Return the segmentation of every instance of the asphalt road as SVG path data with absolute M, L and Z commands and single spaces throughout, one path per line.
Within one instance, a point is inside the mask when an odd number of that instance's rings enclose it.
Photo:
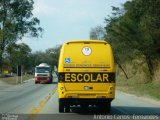
M 105 115 L 101 116 L 97 107 L 90 107 L 86 109 L 83 109 L 79 107 L 74 107 L 74 105 L 71 109 L 72 113 L 59 113 L 58 110 L 58 103 L 57 88 L 57 84 L 53 83 L 54 84 L 34 84 L 34 80 L 32 80 L 20 85 L 14 86 L 0 85 L 0 120 L 5 120 L 5 118 L 18 118 L 19 120 L 23 119 L 28 120 L 48 120 L 52 119 L 57 120 L 76 120 L 74 119 L 81 120 L 90 120 L 103 118 L 104 119 L 113 119 L 113 115 L 118 115 L 118 117 L 122 117 L 122 115 L 125 115 L 126 119 L 132 115 L 132 117 L 137 115 L 145 115 L 160 116 L 160 102 L 157 102 L 153 100 L 148 100 L 141 97 L 137 97 L 133 95 L 128 94 L 118 91 L 116 91 L 116 97 L 112 104 L 111 114 L 109 115 Z M 119 119 L 121 118 L 116 118 Z

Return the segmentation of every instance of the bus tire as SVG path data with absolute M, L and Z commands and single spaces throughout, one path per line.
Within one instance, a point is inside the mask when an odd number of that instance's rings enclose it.
M 102 114 L 107 114 L 105 113 L 109 114 L 111 111 L 111 103 L 110 102 L 108 103 L 104 103 L 99 105 L 100 111 Z
M 59 101 L 59 113 L 63 113 L 64 111 L 64 104 L 60 99 Z
M 83 109 L 87 109 L 88 108 L 88 104 L 81 104 L 81 108 Z
M 106 113 L 110 113 L 111 111 L 111 103 L 110 102 L 106 104 Z
M 70 105 L 66 105 L 65 108 L 65 112 L 68 113 L 70 112 Z

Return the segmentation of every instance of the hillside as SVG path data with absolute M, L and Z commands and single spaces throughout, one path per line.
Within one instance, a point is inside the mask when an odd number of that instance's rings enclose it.
M 127 74 L 129 78 L 130 79 L 127 79 L 122 71 L 118 66 L 117 69 L 117 88 L 121 90 L 126 92 L 135 94 L 139 96 L 145 96 L 155 98 L 160 100 L 160 92 L 156 92 L 159 91 L 160 91 L 160 71 L 160 60 L 157 60 L 153 62 L 153 75 L 150 75 L 150 73 L 147 65 L 144 58 L 143 60 L 142 58 L 140 59 L 133 60 L 130 62 L 128 62 L 122 65 Z

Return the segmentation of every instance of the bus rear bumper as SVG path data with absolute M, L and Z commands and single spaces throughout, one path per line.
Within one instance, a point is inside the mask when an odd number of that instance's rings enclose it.
M 113 99 L 114 98 L 60 98 L 59 101 L 65 104 L 72 105 L 84 105 L 82 104 L 91 105 L 97 105 L 106 103 L 110 103 Z

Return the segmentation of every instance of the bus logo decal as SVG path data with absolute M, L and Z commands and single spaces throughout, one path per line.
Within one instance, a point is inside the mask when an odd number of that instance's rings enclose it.
M 89 56 L 90 55 L 92 51 L 90 47 L 84 47 L 82 48 L 82 52 L 85 56 Z
M 70 58 L 65 58 L 65 63 L 70 63 Z

